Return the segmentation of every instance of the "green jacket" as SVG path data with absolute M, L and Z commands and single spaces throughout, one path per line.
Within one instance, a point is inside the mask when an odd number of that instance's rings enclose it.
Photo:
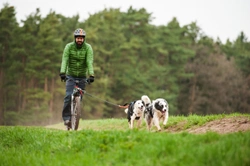
M 84 41 L 83 45 L 81 48 L 77 48 L 75 42 L 68 43 L 65 47 L 64 50 L 62 57 L 62 60 L 60 72 L 61 73 L 75 77 L 87 77 L 87 75 L 91 75 L 94 76 L 93 65 L 93 51 L 91 45 L 87 43 Z

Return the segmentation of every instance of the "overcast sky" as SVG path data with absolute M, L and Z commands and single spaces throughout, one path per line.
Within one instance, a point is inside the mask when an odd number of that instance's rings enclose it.
M 1 0 L 0 8 L 2 9 L 4 3 L 8 3 L 10 5 L 15 7 L 16 11 L 16 18 L 20 21 L 21 19 L 25 20 L 27 16 L 36 11 L 36 8 L 39 8 L 44 18 L 47 15 L 51 9 L 57 13 L 70 17 L 77 14 L 80 14 L 80 21 L 86 20 L 89 15 L 103 10 L 106 8 L 120 8 L 120 10 L 126 12 L 130 6 L 136 9 L 145 8 L 155 18 L 152 23 L 156 25 L 165 25 L 175 17 L 177 18 L 181 26 L 196 22 L 198 25 L 206 35 L 215 39 L 219 37 L 223 43 L 229 38 L 233 42 L 242 30 L 246 35 L 250 41 L 250 0 L 121 0 L 49 0 Z

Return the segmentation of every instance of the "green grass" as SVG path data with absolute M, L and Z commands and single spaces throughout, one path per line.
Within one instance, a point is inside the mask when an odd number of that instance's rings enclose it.
M 139 129 L 129 130 L 126 119 L 105 119 L 101 120 L 85 120 L 80 122 L 82 130 L 76 131 L 70 131 L 41 127 L 9 126 L 0 126 L 0 165 L 3 166 L 64 166 L 100 166 L 147 166 L 151 165 L 156 166 L 166 166 L 170 165 L 187 166 L 199 166 L 203 165 L 216 166 L 246 166 L 250 165 L 250 131 L 246 132 L 239 132 L 221 135 L 216 133 L 210 132 L 203 134 L 190 134 L 186 132 L 172 134 L 165 132 L 149 132 L 144 129 Z M 205 124 L 205 122 L 231 116 L 244 116 L 239 114 L 232 114 L 230 115 L 196 116 L 192 115 L 188 117 L 176 116 L 169 119 L 169 126 L 185 121 L 189 124 L 188 126 Z M 60 126 L 63 124 L 56 124 Z

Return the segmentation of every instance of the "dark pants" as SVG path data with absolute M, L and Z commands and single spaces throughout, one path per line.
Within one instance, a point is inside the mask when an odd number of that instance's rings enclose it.
M 73 81 L 77 80 L 81 81 L 79 84 L 79 87 L 82 89 L 86 88 L 85 87 L 84 81 L 82 81 L 80 80 L 87 79 L 85 78 L 78 78 L 70 76 L 66 76 L 67 80 L 66 81 L 66 94 L 64 98 L 64 104 L 62 113 L 62 117 L 64 121 L 66 120 L 70 120 L 71 114 L 71 110 L 70 112 L 71 106 L 71 95 L 73 92 L 73 88 L 74 90 L 75 82 Z

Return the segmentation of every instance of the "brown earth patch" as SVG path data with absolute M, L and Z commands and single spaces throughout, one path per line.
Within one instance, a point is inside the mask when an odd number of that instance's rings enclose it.
M 195 125 L 188 128 L 186 126 L 188 125 L 188 121 L 182 121 L 176 124 L 172 124 L 171 126 L 167 126 L 163 131 L 163 132 L 174 133 L 186 132 L 196 134 L 200 134 L 208 132 L 215 132 L 220 134 L 224 134 L 236 132 L 241 132 L 250 131 L 250 117 L 248 116 L 236 116 L 234 117 L 226 117 L 218 120 L 214 120 L 206 123 L 204 125 L 198 126 L 200 125 Z M 80 126 L 78 130 L 86 129 L 101 130 L 112 130 L 113 126 L 109 124 L 104 125 L 101 129 L 100 126 L 93 126 L 91 125 L 87 127 L 86 128 L 86 124 L 81 124 L 85 127 L 82 127 L 80 122 Z M 46 126 L 47 128 L 51 128 L 63 130 L 66 130 L 65 126 L 61 123 L 56 125 Z M 123 125 L 122 129 L 127 130 L 127 123 Z M 147 129 L 143 127 L 143 129 L 145 129 L 146 130 Z
M 177 124 L 178 125 L 171 126 L 166 129 L 167 132 L 169 132 L 173 133 L 186 131 L 187 132 L 197 134 L 205 133 L 210 131 L 211 132 L 216 132 L 220 134 L 223 134 L 237 132 L 241 132 L 250 131 L 250 119 L 247 117 L 231 117 L 229 118 L 225 118 L 217 120 L 211 121 L 201 126 L 194 126 L 188 129 L 184 129 L 186 122 L 182 122 Z

